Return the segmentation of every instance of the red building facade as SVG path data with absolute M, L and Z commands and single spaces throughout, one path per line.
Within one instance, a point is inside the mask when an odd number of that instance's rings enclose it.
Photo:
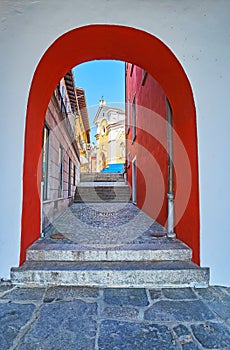
M 135 65 L 128 63 L 126 65 L 126 112 L 127 166 L 127 179 L 131 187 L 132 193 L 132 200 L 140 208 L 157 221 L 168 229 L 169 216 L 168 209 L 168 200 L 169 194 L 173 194 L 174 212 L 174 230 L 179 238 L 193 249 L 193 260 L 199 264 L 199 204 L 196 192 L 191 189 L 198 187 L 193 176 L 193 165 L 196 155 L 192 144 L 187 145 L 190 136 L 186 138 L 187 126 L 183 125 L 183 120 L 179 120 L 177 115 L 175 119 L 172 110 L 166 95 L 164 91 L 156 80 L 143 69 Z M 170 151 L 170 139 L 172 146 L 172 158 L 169 157 Z M 191 125 L 191 136 L 195 125 Z M 170 167 L 172 176 L 168 175 Z M 185 131 L 183 135 L 183 126 Z M 172 133 L 171 137 L 169 129 Z
M 128 181 L 132 187 L 132 193 L 133 201 L 149 215 L 155 218 L 162 225 L 166 225 L 167 215 L 167 161 L 168 157 L 166 148 L 167 142 L 166 113 L 166 96 L 164 92 L 157 82 L 146 72 L 142 69 L 132 64 L 126 64 L 126 107 L 127 158 L 127 177 Z

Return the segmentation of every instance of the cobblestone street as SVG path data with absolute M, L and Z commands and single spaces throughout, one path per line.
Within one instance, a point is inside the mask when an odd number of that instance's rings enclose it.
M 5 283 L 0 283 L 0 350 L 14 349 L 21 350 L 98 350 L 122 349 L 127 350 L 144 349 L 169 350 L 230 349 L 230 288 L 218 287 L 210 287 L 206 289 L 194 289 L 190 288 L 174 289 L 107 289 L 68 287 L 34 288 L 22 288 Z
M 163 234 L 166 232 L 164 228 L 138 208 L 131 203 L 90 203 L 86 204 L 74 203 L 57 219 L 53 222 L 51 227 L 45 233 L 46 240 L 54 243 L 58 240 L 48 238 L 54 234 L 59 233 L 65 235 L 61 243 L 95 244 L 107 244 L 140 243 L 154 242 L 154 237 L 148 233 L 153 232 L 158 236 Z

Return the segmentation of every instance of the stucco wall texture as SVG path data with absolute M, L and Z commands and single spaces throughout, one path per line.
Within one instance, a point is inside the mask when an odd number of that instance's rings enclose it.
M 230 30 L 229 26 L 230 12 L 230 3 L 224 0 L 179 1 L 163 0 L 132 0 L 118 0 L 114 1 L 102 0 L 88 0 L 84 2 L 74 0 L 60 1 L 2 0 L 0 4 L 0 36 L 1 50 L 0 75 L 3 81 L 0 87 L 1 105 L 0 127 L 1 179 L 1 217 L 0 240 L 0 277 L 9 277 L 10 266 L 16 266 L 19 262 L 22 203 L 22 190 L 24 147 L 25 121 L 29 92 L 35 70 L 42 56 L 55 40 L 68 31 L 85 25 L 96 24 L 112 24 L 123 25 L 143 30 L 160 39 L 175 55 L 186 73 L 192 88 L 196 107 L 198 136 L 200 221 L 201 266 L 211 266 L 211 284 L 230 284 L 229 273 L 227 268 L 230 243 L 228 212 L 230 191 L 228 185 L 229 174 L 228 151 L 230 146 L 229 135 L 230 128 L 229 109 L 227 102 L 229 97 L 230 66 Z M 40 98 L 47 92 L 45 85 Z M 76 46 L 76 54 L 82 50 Z

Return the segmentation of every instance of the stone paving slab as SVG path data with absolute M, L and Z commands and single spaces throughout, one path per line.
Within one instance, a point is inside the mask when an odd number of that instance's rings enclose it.
M 46 302 L 52 300 L 61 301 L 59 300 L 71 301 L 77 299 L 90 300 L 94 301 L 98 298 L 99 294 L 99 289 L 97 288 L 81 288 L 72 286 L 68 287 L 49 287 L 47 288 L 44 300 Z
M 2 295 L 7 291 L 11 290 L 13 288 L 12 284 L 9 283 L 5 284 L 7 283 L 1 284 L 0 282 L 0 296 Z
M 199 345 L 196 341 L 194 336 L 193 336 L 192 332 L 189 328 L 189 326 L 182 324 L 180 324 L 172 328 L 176 336 L 177 341 L 180 343 L 183 350 L 197 350 L 201 349 Z
M 189 322 L 198 321 L 213 320 L 216 318 L 214 314 L 202 301 L 198 300 L 194 300 L 186 301 L 182 300 L 178 301 L 172 300 L 161 300 L 152 305 L 145 313 L 145 319 L 151 321 L 155 322 L 170 321 L 180 321 Z
M 137 289 L 133 288 L 129 289 L 121 288 L 123 289 L 110 288 L 112 289 L 105 289 L 104 294 L 104 302 L 111 305 L 118 305 L 122 306 L 127 305 L 131 306 L 131 305 L 139 307 L 143 306 L 143 307 L 148 305 L 149 303 L 145 289 Z
M 2 300 L 19 301 L 30 301 L 28 302 L 35 301 L 42 301 L 44 296 L 45 290 L 44 288 L 35 288 L 31 289 L 31 288 L 16 287 L 11 290 L 9 290 L 2 296 Z
M 162 290 L 164 297 L 170 299 L 177 299 L 181 300 L 188 299 L 196 299 L 197 297 L 193 290 L 190 288 L 181 288 L 177 290 L 175 289 L 166 289 L 166 288 Z
M 117 321 L 110 320 L 102 321 L 98 343 L 99 349 L 107 350 L 116 349 L 132 350 L 135 349 L 170 350 L 174 350 L 178 349 L 173 338 L 171 333 L 168 327 L 161 325 L 154 324 L 150 325 L 143 323 L 132 323 Z
M 191 326 L 193 333 L 196 338 L 204 348 L 209 349 L 215 349 L 219 348 L 224 349 L 229 349 L 230 347 L 230 332 L 229 330 L 224 324 L 211 322 L 207 322 L 204 324 L 195 324 Z
M 230 350 L 230 326 L 228 318 L 228 311 L 230 307 L 230 288 L 218 287 L 210 287 L 202 290 L 193 288 L 169 289 L 149 289 L 115 288 L 109 289 L 70 287 L 24 288 L 8 284 L 0 283 L 0 350 L 7 350 L 76 350 L 106 350 L 110 349 L 139 350 L 147 349 L 168 350 L 198 350 L 207 349 Z
M 202 289 L 197 290 L 198 295 L 199 295 L 205 300 L 208 305 L 212 305 L 212 309 L 221 317 L 226 320 L 230 320 L 230 295 L 226 293 L 226 292 L 219 288 L 212 287 L 212 288 L 202 290 Z
M 91 304 L 80 300 L 75 300 L 71 302 L 63 301 L 42 305 L 37 319 L 20 343 L 18 349 L 21 350 L 32 350 L 37 349 L 44 350 L 53 349 L 57 350 L 68 349 L 74 350 L 83 349 L 94 349 L 96 333 L 96 324 L 97 306 L 95 303 Z
M 23 327 L 33 318 L 33 313 L 35 309 L 35 305 L 31 304 L 23 304 L 17 303 L 11 302 L 13 303 L 4 303 L 0 304 L 0 346 L 1 350 L 10 349 L 19 332 L 22 331 Z

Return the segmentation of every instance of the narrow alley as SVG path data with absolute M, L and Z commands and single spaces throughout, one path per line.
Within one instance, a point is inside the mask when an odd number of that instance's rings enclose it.
M 130 190 L 122 174 L 100 174 L 92 182 L 94 174 L 82 174 L 81 181 L 77 187 L 75 195 L 75 202 L 66 209 L 49 227 L 44 237 L 40 238 L 27 249 L 26 260 L 20 267 L 12 268 L 11 277 L 13 283 L 39 285 L 69 285 L 93 287 L 147 287 L 151 288 L 174 287 L 207 287 L 209 282 L 209 269 L 200 267 L 191 261 L 192 257 L 192 250 L 176 238 L 169 238 L 166 229 L 159 224 L 153 219 L 147 215 L 130 201 Z M 118 176 L 115 182 L 114 176 Z

